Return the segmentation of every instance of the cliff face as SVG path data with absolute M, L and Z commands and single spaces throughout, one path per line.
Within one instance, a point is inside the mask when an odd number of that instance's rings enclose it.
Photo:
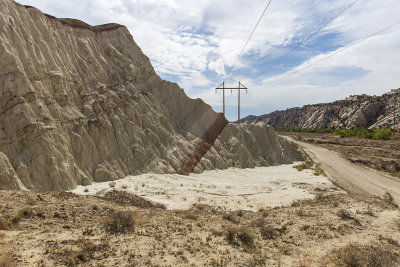
M 295 128 L 305 129 L 309 128 L 313 129 L 322 128 L 355 128 L 359 127 L 370 128 L 393 128 L 395 115 L 396 113 L 396 129 L 399 129 L 399 111 L 398 101 L 400 101 L 400 89 L 396 89 L 380 96 L 370 96 L 366 95 L 352 96 L 340 101 L 336 101 L 331 103 L 311 105 L 307 105 L 300 108 L 293 108 L 282 111 L 276 111 L 269 114 L 258 116 L 248 116 L 241 121 L 249 123 L 262 121 L 274 127 Z
M 181 172 L 185 162 L 190 160 L 212 125 L 220 116 L 200 99 L 189 99 L 178 85 L 162 80 L 154 71 L 148 59 L 134 41 L 126 27 L 116 24 L 92 26 L 77 20 L 67 19 L 57 19 L 31 7 L 22 6 L 10 0 L 1 0 L 0 6 L 0 188 L 25 188 L 39 190 L 64 190 L 98 181 L 114 180 L 130 174 L 149 172 L 168 173 Z M 215 147 L 209 150 L 193 170 L 198 172 L 205 169 L 226 168 L 233 165 L 243 167 L 288 163 L 301 156 L 265 125 L 242 126 L 228 125 L 215 143 Z M 275 142 L 272 146 L 269 141 Z

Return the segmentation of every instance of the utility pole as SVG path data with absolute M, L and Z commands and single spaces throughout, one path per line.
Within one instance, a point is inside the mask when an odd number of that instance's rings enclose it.
M 217 90 L 223 90 L 223 113 L 225 117 L 225 89 L 230 89 L 232 94 L 233 89 L 234 90 L 238 90 L 238 122 L 240 125 L 240 90 L 246 90 L 246 94 L 248 89 L 249 88 L 245 87 L 240 81 L 238 83 L 238 87 L 237 88 L 231 87 L 233 88 L 229 88 L 225 87 L 225 83 L 224 82 L 219 86 L 216 88 L 215 89 L 217 93 Z M 222 85 L 222 89 L 221 87 Z
M 393 132 L 397 131 L 395 130 L 396 128 L 396 98 L 394 98 L 394 102 L 393 117 Z

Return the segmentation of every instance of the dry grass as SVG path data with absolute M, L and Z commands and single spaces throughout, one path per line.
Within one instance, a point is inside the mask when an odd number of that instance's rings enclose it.
M 233 223 L 238 223 L 238 221 L 236 215 L 233 213 L 227 213 L 223 214 L 222 218 Z
M 370 245 L 350 244 L 345 247 L 333 250 L 331 255 L 328 255 L 323 265 L 326 265 L 358 267 L 366 266 L 371 267 L 380 267 L 399 266 L 400 262 L 400 256 L 398 252 L 395 252 L 387 248 L 382 245 Z
M 249 248 L 253 247 L 254 245 L 255 236 L 254 235 L 248 227 L 243 226 L 241 227 L 229 227 L 226 233 L 226 238 L 230 244 L 237 246 L 241 246 Z
M 397 207 L 399 206 L 396 204 L 393 196 L 390 192 L 386 191 L 383 196 L 383 199 L 392 204 L 396 206 Z
M 106 199 L 106 200 L 114 202 L 123 205 L 140 207 L 141 208 L 152 208 L 152 207 L 164 209 L 166 208 L 165 205 L 159 203 L 155 203 L 147 200 L 134 194 L 129 193 L 124 191 L 112 190 L 114 191 L 107 192 L 102 198 Z
M 77 240 L 69 240 L 65 242 L 69 244 L 63 248 L 61 243 L 55 242 L 50 244 L 50 246 L 46 248 L 46 251 L 56 263 L 54 266 L 62 265 L 73 266 L 88 266 L 87 262 L 91 261 L 93 258 L 98 257 L 107 256 L 110 242 L 108 239 L 95 240 L 83 239 L 82 238 Z
M 279 235 L 279 233 L 276 229 L 271 226 L 263 226 L 261 227 L 260 228 L 260 232 L 262 237 L 267 240 L 272 239 L 273 239 Z
M 134 218 L 135 213 L 131 211 L 125 211 L 122 210 L 118 211 L 111 211 L 105 219 L 104 222 L 105 227 L 107 231 L 114 233 L 121 233 L 132 232 L 134 231 L 135 223 L 135 216 Z
M 353 220 L 357 225 L 361 225 L 361 222 L 356 218 L 348 211 L 344 209 L 340 209 L 337 214 L 341 219 L 346 220 Z

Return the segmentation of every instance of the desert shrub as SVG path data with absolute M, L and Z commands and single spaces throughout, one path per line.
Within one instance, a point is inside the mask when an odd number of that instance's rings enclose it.
M 264 226 L 260 227 L 260 232 L 264 240 L 265 239 L 273 239 L 279 235 L 279 233 L 276 229 L 271 226 Z
M 392 194 L 390 192 L 386 191 L 383 196 L 383 199 L 390 202 L 394 203 L 394 198 Z
M 355 129 L 341 129 L 335 130 L 335 132 L 334 133 L 339 135 L 342 137 L 352 137 L 365 138 L 377 140 L 389 140 L 393 134 L 392 130 L 390 129 L 373 129 L 357 128 Z
M 345 247 L 338 249 L 332 251 L 326 258 L 324 266 L 326 265 L 359 267 L 364 266 L 374 267 L 387 266 L 397 266 L 400 262 L 400 258 L 399 254 L 392 251 L 382 246 L 354 244 L 350 244 Z
M 244 213 L 244 211 L 242 210 L 238 210 L 236 213 L 237 216 L 239 217 L 243 217 Z
M 134 206 L 142 208 L 152 208 L 152 207 L 164 209 L 167 207 L 164 204 L 156 203 L 147 200 L 135 194 L 129 193 L 125 191 L 123 191 L 113 190 L 106 193 L 102 198 L 122 205 Z
M 134 230 L 135 222 L 134 213 L 131 211 L 125 211 L 119 210 L 121 211 L 111 211 L 105 219 L 104 222 L 105 227 L 107 231 L 115 233 L 120 233 L 131 232 Z
M 375 129 L 373 130 L 372 139 L 377 140 L 389 140 L 393 134 L 392 130 L 390 129 Z
M 304 162 L 298 165 L 294 166 L 294 168 L 295 168 L 299 171 L 301 171 L 305 169 L 309 169 L 311 166 L 312 165 L 311 162 L 307 161 L 305 162 Z
M 263 217 L 256 219 L 250 222 L 250 226 L 255 227 L 262 227 L 267 223 L 265 218 Z
M 198 216 L 192 213 L 187 213 L 186 215 L 185 213 L 185 218 L 192 220 L 197 220 L 198 218 Z
M 33 215 L 33 210 L 29 208 L 24 208 L 26 209 L 22 209 L 18 211 L 17 216 L 17 217 L 22 218 L 32 217 Z
M 278 127 L 273 129 L 278 132 L 293 132 L 310 133 L 333 133 L 334 131 L 333 129 L 329 128 L 321 128 L 323 129 L 316 128 L 318 129 L 307 128 L 303 129 L 299 128 L 292 128 Z
M 222 218 L 231 222 L 236 223 L 238 222 L 236 217 L 235 214 L 231 213 L 226 213 L 224 214 L 223 214 Z
M 253 247 L 255 238 L 254 234 L 252 233 L 251 232 L 250 228 L 246 227 L 231 227 L 227 229 L 226 238 L 230 244 L 235 245 L 249 247 Z
M 81 239 L 74 241 L 71 245 L 66 248 L 62 249 L 54 249 L 48 248 L 46 251 L 56 255 L 57 261 L 61 261 L 69 266 L 74 266 L 79 265 L 92 259 L 96 256 L 95 253 L 98 252 L 105 252 L 109 247 L 109 240 L 105 239 L 100 240 L 100 242 L 96 242 L 95 240 Z M 77 245 L 78 248 L 72 249 L 72 245 Z
M 337 214 L 338 216 L 339 217 L 344 220 L 353 220 L 356 224 L 361 225 L 361 222 L 356 218 L 348 211 L 344 209 L 340 209 Z

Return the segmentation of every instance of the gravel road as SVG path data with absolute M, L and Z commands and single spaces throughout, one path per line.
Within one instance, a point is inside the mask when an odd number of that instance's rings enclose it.
M 352 163 L 340 156 L 337 152 L 331 151 L 320 146 L 295 140 L 289 137 L 284 137 L 294 142 L 301 146 L 314 161 L 318 164 L 320 168 L 324 170 L 330 179 L 339 186 L 348 192 L 361 195 L 367 195 L 383 196 L 386 192 L 390 192 L 394 198 L 396 203 L 400 205 L 400 179 L 378 171 Z

